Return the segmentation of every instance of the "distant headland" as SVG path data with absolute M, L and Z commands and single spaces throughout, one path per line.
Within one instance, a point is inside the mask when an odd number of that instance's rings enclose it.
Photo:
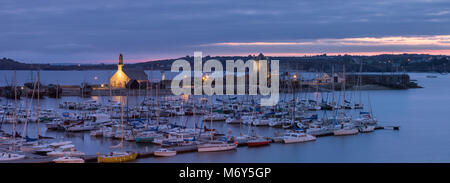
M 347 72 L 358 72 L 361 62 L 363 63 L 363 72 L 431 72 L 448 73 L 450 70 L 450 56 L 440 55 L 418 54 L 387 54 L 371 56 L 362 56 L 344 55 L 330 56 L 325 54 L 313 56 L 296 57 L 276 56 L 264 56 L 261 52 L 259 55 L 237 56 L 206 56 L 202 60 L 215 59 L 224 62 L 227 60 L 234 60 L 241 59 L 245 61 L 251 59 L 262 58 L 272 60 L 279 60 L 281 70 L 300 70 L 314 72 L 327 72 L 331 70 L 332 65 L 346 65 Z M 0 61 L 0 70 L 115 70 L 117 66 L 113 64 L 33 64 L 25 63 L 9 58 L 2 58 Z M 125 64 L 127 68 L 136 68 L 148 70 L 170 70 L 172 62 L 178 59 L 184 59 L 192 63 L 194 56 L 186 56 L 179 58 L 143 62 L 139 63 Z

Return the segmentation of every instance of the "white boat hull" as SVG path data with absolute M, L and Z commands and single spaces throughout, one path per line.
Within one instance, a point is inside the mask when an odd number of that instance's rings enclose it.
M 236 149 L 237 145 L 233 144 L 227 144 L 215 145 L 205 144 L 207 145 L 202 145 L 198 146 L 198 152 L 210 152 L 221 151 L 225 151 L 229 150 Z
M 63 157 L 53 160 L 53 162 L 58 163 L 85 163 L 85 161 L 84 160 L 80 158 L 68 157 Z
M 354 128 L 352 129 L 343 129 L 335 130 L 334 133 L 335 136 L 342 136 L 349 135 L 353 135 L 358 133 L 358 129 Z
M 316 140 L 316 137 L 315 137 L 311 135 L 307 134 L 306 136 L 295 138 L 284 138 L 283 141 L 285 144 L 294 143 L 298 143 L 312 141 Z
M 154 154 L 156 156 L 162 157 L 166 157 L 175 156 L 176 155 L 176 151 L 169 151 L 165 152 L 155 151 Z

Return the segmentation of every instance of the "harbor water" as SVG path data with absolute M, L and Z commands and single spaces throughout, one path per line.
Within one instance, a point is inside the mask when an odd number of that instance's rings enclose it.
M 281 144 L 273 143 L 269 146 L 253 148 L 241 147 L 233 151 L 202 153 L 184 153 L 173 157 L 161 158 L 149 158 L 139 159 L 133 162 L 151 163 L 156 162 L 162 163 L 191 162 L 216 162 L 220 163 L 269 162 L 293 163 L 312 162 L 450 162 L 450 75 L 433 74 L 438 78 L 426 78 L 431 73 L 410 73 L 411 79 L 415 79 L 424 88 L 403 90 L 379 90 L 363 91 L 363 98 L 367 99 L 369 94 L 373 113 L 378 120 L 378 124 L 382 126 L 400 126 L 400 131 L 395 131 L 386 129 L 368 133 L 361 133 L 351 136 L 332 136 L 322 137 L 312 142 L 293 144 Z M 39 127 L 40 135 L 45 136 L 56 137 L 56 140 L 62 139 L 72 141 L 78 150 L 90 155 L 94 155 L 98 152 L 103 153 L 113 151 L 110 147 L 120 143 L 120 141 L 105 138 L 91 137 L 88 132 L 82 133 L 74 133 L 51 131 L 46 130 L 45 125 L 41 123 Z M 108 71 L 89 72 L 81 71 L 41 71 L 41 78 L 44 83 L 56 83 L 55 78 L 58 78 L 58 83 L 78 84 L 87 78 L 93 78 L 102 73 L 106 79 L 109 75 Z M 211 127 L 208 122 L 208 128 L 214 128 L 225 134 L 229 131 L 235 136 L 241 133 L 247 133 L 249 126 L 229 125 L 223 122 L 213 122 Z M 140 152 L 152 152 L 160 147 L 155 145 L 143 145 L 124 141 L 124 150 L 132 150 Z M 275 132 L 281 132 L 283 129 L 267 127 L 257 127 L 256 130 L 259 135 L 272 137 Z M 107 101 L 110 97 L 94 97 L 90 98 L 64 97 L 58 101 L 73 101 L 92 100 Z M 56 99 L 47 98 L 40 100 L 41 108 L 56 108 Z M 191 117 L 173 117 L 170 121 L 179 121 L 188 120 L 187 124 L 192 126 L 195 119 Z M 35 138 L 37 131 L 36 123 L 30 123 L 28 129 L 28 135 Z M 130 104 L 139 103 L 143 97 L 129 97 Z M 2 124 L 2 130 L 10 132 L 11 124 Z M 1 74 L 11 76 L 12 71 L 2 71 Z M 1 103 L 13 102 L 1 97 Z M 63 77 L 63 75 L 78 75 L 78 77 Z M 23 130 L 23 125 L 18 125 L 18 131 Z M 78 78 L 72 81 L 63 81 L 67 79 Z M 24 76 L 28 72 L 22 70 Z M 114 97 L 116 101 L 120 97 Z M 24 102 L 24 98 L 19 102 Z

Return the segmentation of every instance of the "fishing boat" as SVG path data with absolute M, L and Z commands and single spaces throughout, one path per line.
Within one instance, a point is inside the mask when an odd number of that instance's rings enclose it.
M 296 143 L 303 142 L 312 141 L 316 140 L 316 137 L 313 136 L 308 134 L 302 133 L 294 133 L 290 132 L 292 133 L 286 133 L 282 138 L 283 142 L 287 144 L 288 143 Z
M 0 154 L 0 162 L 2 161 L 6 161 L 17 160 L 24 159 L 25 157 L 25 155 L 16 154 L 14 153 L 3 152 L 1 153 Z
M 265 146 L 270 144 L 270 140 L 265 139 L 261 138 L 257 138 L 259 139 L 249 140 L 247 143 L 248 147 L 254 147 Z
M 85 163 L 85 162 L 82 158 L 74 157 L 62 157 L 52 160 L 53 162 L 58 163 Z
M 106 155 L 99 155 L 101 154 L 97 153 L 97 159 L 98 163 L 118 163 L 135 160 L 137 158 L 138 154 L 139 153 L 131 152 L 112 152 Z
M 164 149 L 160 149 L 156 151 L 155 150 L 154 155 L 157 156 L 162 157 L 166 157 L 175 156 L 177 152 L 172 150 Z
M 219 141 L 211 141 L 211 142 L 204 144 L 196 146 L 198 147 L 198 152 L 207 152 L 222 151 L 226 151 L 236 149 L 237 145 L 238 145 L 237 143 L 231 144 L 225 142 Z

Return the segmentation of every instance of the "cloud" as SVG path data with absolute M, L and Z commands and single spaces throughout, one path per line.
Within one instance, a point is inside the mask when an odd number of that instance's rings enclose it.
M 212 55 L 266 52 L 281 53 L 313 52 L 318 53 L 326 51 L 337 52 L 408 51 L 412 49 L 446 49 L 448 40 L 440 41 L 433 39 L 449 39 L 436 37 L 433 35 L 450 35 L 450 15 L 448 9 L 450 1 L 414 1 L 392 0 L 368 1 L 353 0 L 341 1 L 325 0 L 307 1 L 287 0 L 282 2 L 261 0 L 220 0 L 214 1 L 198 0 L 144 1 L 106 0 L 92 1 L 44 0 L 37 2 L 22 0 L 1 0 L 0 5 L 0 43 L 0 57 L 4 57 L 33 62 L 72 62 L 114 60 L 121 51 L 130 59 L 139 60 L 178 57 L 187 55 L 199 50 Z M 240 46 L 226 45 L 239 44 Z M 223 45 L 210 45 L 215 43 Z
M 376 37 L 368 37 L 350 38 L 328 39 L 318 39 L 309 41 L 301 42 L 229 42 L 208 44 L 204 46 L 285 46 L 324 45 L 333 45 L 340 46 L 344 45 L 363 46 L 384 46 L 389 45 L 412 46 L 450 46 L 450 35 L 433 35 L 431 36 L 408 36 L 410 37 L 402 36 Z

